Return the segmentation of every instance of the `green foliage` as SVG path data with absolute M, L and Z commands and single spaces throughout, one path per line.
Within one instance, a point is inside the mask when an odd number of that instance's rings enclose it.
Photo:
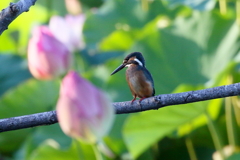
M 198 5 L 192 3 L 189 8 L 183 5 L 188 1 L 146 1 L 111 0 L 101 1 L 92 0 L 82 2 L 87 18 L 83 30 L 86 47 L 76 53 L 75 59 L 77 63 L 75 67 L 82 75 L 107 93 L 115 101 L 126 101 L 131 100 L 132 96 L 126 83 L 124 70 L 111 77 L 110 73 L 122 62 L 123 57 L 133 51 L 141 51 L 146 59 L 146 66 L 153 76 L 155 83 L 156 94 L 162 94 L 182 92 L 239 82 L 239 52 L 240 48 L 239 33 L 239 27 L 235 21 L 234 9 L 235 5 L 229 6 L 227 14 L 220 14 L 219 8 L 213 7 L 216 1 L 203 1 Z M 0 157 L 15 159 L 37 160 L 44 159 L 98 159 L 99 155 L 104 159 L 189 159 L 189 155 L 196 155 L 199 160 L 212 159 L 212 155 L 218 147 L 213 145 L 219 143 L 222 148 L 227 145 L 240 146 L 238 136 L 240 132 L 240 113 L 238 96 L 231 99 L 228 107 L 232 108 L 230 114 L 225 111 L 226 101 L 222 99 L 168 107 L 157 110 L 131 114 L 118 115 L 111 131 L 103 140 L 107 146 L 100 148 L 101 154 L 96 152 L 96 147 L 78 141 L 72 140 L 63 134 L 58 124 L 8 132 L 0 134 Z M 28 40 L 31 34 L 31 29 L 37 24 L 46 24 L 51 15 L 55 14 L 64 16 L 66 12 L 64 1 L 48 1 L 37 1 L 35 6 L 31 7 L 30 11 L 19 16 L 0 37 L 0 118 L 6 118 L 42 112 L 55 109 L 56 102 L 59 92 L 59 82 L 53 81 L 38 81 L 32 78 L 28 70 L 26 56 Z M 239 159 L 239 151 L 235 150 L 227 159 L 230 160 Z M 10 3 L 5 1 L 0 3 L 0 8 L 5 8 Z M 233 122 L 229 123 L 226 117 L 230 117 Z M 213 131 L 218 131 L 213 139 Z M 208 129 L 212 123 L 211 134 Z M 112 153 L 105 153 L 109 149 Z M 232 126 L 233 131 L 228 129 Z M 211 118 L 207 120 L 206 115 Z M 98 7 L 93 10 L 91 7 Z
M 48 82 L 42 82 L 31 79 L 14 88 L 7 91 L 0 99 L 0 118 L 6 118 L 37 113 L 47 111 L 52 109 L 55 105 L 56 99 L 58 95 L 58 86 L 56 83 Z M 28 135 L 31 131 L 31 129 L 25 129 L 27 130 L 22 130 L 10 132 L 5 132 L 0 135 L 1 143 L 0 149 L 6 152 L 13 152 L 11 151 L 17 148 Z
M 209 10 L 213 9 L 215 4 L 216 4 L 216 1 L 214 0 L 202 0 L 194 1 L 178 0 L 169 0 L 167 1 L 166 1 L 170 7 L 174 7 L 178 5 L 186 5 L 194 9 L 201 10 Z
M 234 154 L 231 156 L 226 159 L 228 160 L 238 160 L 240 158 L 240 154 L 238 153 L 239 154 Z
M 179 129 L 183 126 L 182 130 L 186 129 L 184 125 L 188 124 L 191 126 L 191 130 L 200 126 L 206 123 L 203 118 L 196 119 L 206 112 L 206 108 L 210 106 L 210 102 L 199 102 L 197 103 L 187 104 L 178 106 L 174 106 L 161 109 L 157 111 L 149 111 L 134 115 L 128 118 L 125 124 L 123 132 L 126 143 L 130 151 L 134 157 L 138 156 L 147 148 L 155 143 L 160 139 Z M 182 92 L 192 90 L 196 90 L 200 88 L 197 88 L 185 86 L 177 91 Z M 220 103 L 215 103 L 214 108 L 215 106 L 215 112 L 218 112 L 219 107 Z M 171 119 L 167 118 L 171 116 Z
M 31 14 L 24 13 L 12 22 L 9 26 L 8 30 L 4 32 L 1 36 L 0 40 L 0 44 L 5 44 L 0 46 L 0 51 L 3 52 L 9 52 L 21 55 L 24 55 L 26 52 L 27 43 L 31 33 L 31 29 L 37 24 L 46 22 L 47 18 L 47 8 L 46 8 L 37 4 L 33 7 L 31 7 Z M 0 6 L 2 9 L 7 7 L 11 1 L 10 0 L 6 0 L 6 1 L 0 3 Z M 4 3 L 6 2 L 7 4 Z
M 26 61 L 21 59 L 20 57 L 15 55 L 9 54 L 10 55 L 4 54 L 0 54 L 0 65 L 1 63 L 0 70 L 0 79 L 1 83 L 0 88 L 0 95 L 2 94 L 10 88 L 15 86 L 20 83 L 26 79 L 31 77 L 31 76 L 28 70 Z

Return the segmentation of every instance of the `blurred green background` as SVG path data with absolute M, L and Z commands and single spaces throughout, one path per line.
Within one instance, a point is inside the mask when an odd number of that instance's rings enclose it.
M 109 94 L 114 102 L 131 100 L 132 96 L 125 80 L 125 71 L 120 72 L 113 76 L 109 74 L 121 63 L 124 56 L 134 51 L 142 52 L 146 60 L 146 65 L 154 78 L 156 94 L 164 94 L 202 89 L 239 82 L 240 58 L 240 41 L 239 37 L 240 19 L 240 0 L 194 0 L 190 1 L 186 0 L 79 0 L 81 7 L 81 11 L 86 17 L 83 32 L 86 48 L 76 52 L 75 60 L 77 64 L 77 69 L 81 75 Z M 44 159 L 55 160 L 93 159 L 154 160 L 202 160 L 221 159 L 236 160 L 240 159 L 240 101 L 238 97 L 227 98 L 189 104 L 166 107 L 158 110 L 130 114 L 118 115 L 111 131 L 98 146 L 98 151 L 94 150 L 91 145 L 73 140 L 63 134 L 58 124 L 51 125 L 0 133 L 0 160 L 40 160 Z M 55 81 L 39 81 L 33 78 L 28 70 L 26 56 L 27 46 L 31 33 L 32 28 L 37 25 L 48 24 L 50 18 L 54 15 L 64 16 L 72 12 L 70 7 L 66 7 L 66 2 L 72 0 L 38 0 L 35 5 L 28 11 L 19 16 L 0 37 L 0 118 L 6 118 L 54 110 L 58 96 L 59 82 Z M 0 9 L 6 8 L 11 1 L 5 0 L 0 2 Z

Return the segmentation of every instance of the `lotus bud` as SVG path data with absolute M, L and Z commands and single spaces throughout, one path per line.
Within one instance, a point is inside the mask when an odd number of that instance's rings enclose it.
M 50 19 L 49 26 L 55 37 L 67 46 L 69 50 L 73 51 L 79 49 L 83 48 L 85 45 L 83 41 L 83 39 L 82 32 L 85 19 L 85 16 L 82 14 L 81 14 L 73 16 L 74 15 L 68 15 L 64 18 L 59 16 L 54 16 Z
M 28 51 L 28 63 L 29 69 L 32 75 L 36 78 L 42 80 L 48 79 L 52 79 L 61 75 L 67 72 L 71 65 L 72 60 L 72 56 L 70 52 L 67 47 L 54 37 L 48 27 L 44 26 L 40 26 L 40 27 L 35 28 L 32 38 L 29 40 Z
M 64 78 L 61 85 L 60 90 L 60 96 L 58 100 L 57 107 L 57 114 L 60 126 L 64 133 L 74 138 L 80 138 L 86 141 L 91 142 L 96 142 L 106 134 L 109 130 L 114 120 L 114 109 L 110 101 L 102 91 L 98 89 L 93 85 L 89 82 L 78 75 L 75 71 L 70 71 Z

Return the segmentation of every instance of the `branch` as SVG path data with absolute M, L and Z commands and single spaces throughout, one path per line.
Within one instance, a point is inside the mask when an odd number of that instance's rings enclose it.
M 142 100 L 141 105 L 138 100 L 131 104 L 131 101 L 123 102 L 119 102 L 113 103 L 117 114 L 130 113 L 139 112 L 148 110 L 157 109 L 167 106 L 172 105 L 184 104 L 189 103 L 214 99 L 227 97 L 240 95 L 240 83 L 237 83 L 229 85 L 200 90 L 171 94 L 165 94 L 159 95 Z M 20 129 L 34 127 L 42 125 L 50 125 L 58 122 L 56 114 L 56 111 L 51 111 L 47 112 L 39 113 L 35 114 L 3 119 L 0 119 L 0 132 L 3 132 L 7 131 Z
M 35 4 L 35 2 L 38 0 L 20 0 L 16 3 L 10 3 L 10 4 L 7 8 L 3 9 L 2 10 L 0 13 L 0 36 L 4 30 L 8 29 L 9 24 L 15 19 L 22 13 L 24 12 L 28 12 L 30 7 Z
M 48 125 L 53 124 L 58 122 L 56 114 L 56 111 L 48 111 L 50 112 L 45 112 L 34 114 L 22 116 L 9 118 L 4 119 L 0 119 L 0 132 L 15 130 L 20 129 L 33 127 L 43 125 Z

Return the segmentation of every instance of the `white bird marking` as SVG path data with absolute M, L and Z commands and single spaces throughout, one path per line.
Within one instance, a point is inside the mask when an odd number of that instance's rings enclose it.
M 144 66 L 143 65 L 141 61 L 139 59 L 135 58 L 134 61 L 136 61 L 140 66 Z
M 129 67 L 133 64 L 128 64 L 124 67 Z

